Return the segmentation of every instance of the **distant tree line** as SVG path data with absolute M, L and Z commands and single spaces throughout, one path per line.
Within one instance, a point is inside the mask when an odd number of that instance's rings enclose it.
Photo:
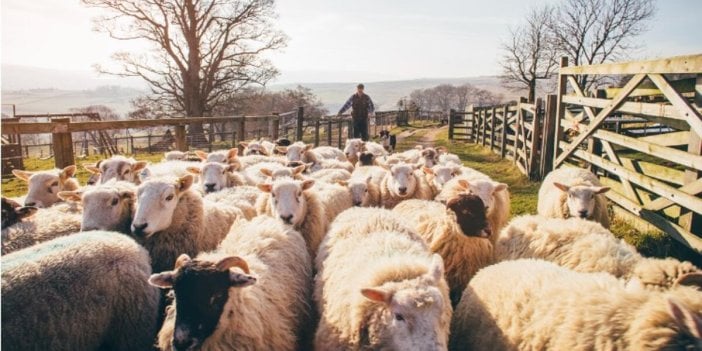
M 404 97 L 398 101 L 398 108 L 404 110 L 417 111 L 421 110 L 426 111 L 447 111 L 451 109 L 455 109 L 459 111 L 464 111 L 470 104 L 477 107 L 501 104 L 504 98 L 502 94 L 495 94 L 487 90 L 483 89 L 467 84 L 456 86 L 449 84 L 442 84 L 432 88 L 413 90 L 408 97 Z

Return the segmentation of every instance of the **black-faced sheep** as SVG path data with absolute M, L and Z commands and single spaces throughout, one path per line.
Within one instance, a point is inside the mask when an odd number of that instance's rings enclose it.
M 32 206 L 40 208 L 49 207 L 62 200 L 57 195 L 59 191 L 73 190 L 77 190 L 79 187 L 78 181 L 73 177 L 76 171 L 76 165 L 70 165 L 60 170 L 56 170 L 32 172 L 14 169 L 12 172 L 16 177 L 28 183 L 28 193 L 24 201 L 24 206 Z
M 567 218 L 572 217 L 589 219 L 601 223 L 605 228 L 609 228 L 609 218 L 607 208 L 607 200 L 604 195 L 610 188 L 601 185 L 597 176 L 585 169 L 565 167 L 553 171 L 546 176 L 539 190 L 538 199 L 538 214 L 546 217 L 561 218 Z
M 2 247 L 1 251 L 3 255 L 18 250 L 59 237 L 73 234 L 79 232 L 81 227 L 81 214 L 62 210 L 55 205 L 51 207 L 38 209 L 33 216 L 24 220 L 2 229 Z
M 2 229 L 9 227 L 21 221 L 26 218 L 30 217 L 37 212 L 38 208 L 31 206 L 23 206 L 17 202 L 11 199 L 2 196 Z

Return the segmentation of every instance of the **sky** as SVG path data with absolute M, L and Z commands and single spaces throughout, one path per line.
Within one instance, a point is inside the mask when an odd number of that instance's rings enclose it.
M 287 34 L 289 41 L 285 49 L 269 56 L 282 73 L 277 83 L 371 81 L 499 75 L 500 42 L 506 38 L 509 27 L 517 25 L 531 6 L 557 2 L 557 0 L 422 0 L 277 0 L 279 28 Z M 1 19 L 1 63 L 63 70 L 92 72 L 93 64 L 109 64 L 111 53 L 121 50 L 137 51 L 144 48 L 143 44 L 116 41 L 92 30 L 91 18 L 99 14 L 98 10 L 86 8 L 76 0 L 2 0 L 0 5 Z M 650 25 L 651 30 L 638 39 L 646 48 L 634 54 L 635 58 L 653 58 L 698 53 L 702 53 L 702 42 L 698 18 L 702 10 L 702 0 L 658 0 L 657 15 Z

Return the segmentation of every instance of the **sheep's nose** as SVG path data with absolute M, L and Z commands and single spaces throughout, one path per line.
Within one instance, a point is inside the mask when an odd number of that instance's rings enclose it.
M 293 216 L 294 215 L 286 215 L 288 216 L 281 215 L 280 217 L 283 221 L 283 222 L 287 224 L 291 224 Z
M 214 192 L 216 184 L 210 183 L 206 183 L 208 184 L 204 184 L 206 192 Z
M 194 338 L 174 338 L 173 341 L 173 348 L 178 351 L 183 351 L 192 350 L 195 345 L 196 341 Z
M 586 210 L 582 210 L 578 212 L 581 219 L 582 218 L 587 218 L 588 213 L 587 212 Z
M 354 201 L 354 206 L 361 206 L 362 202 L 360 201 Z
M 36 206 L 36 202 L 25 202 L 25 206 Z
M 482 232 L 483 235 L 482 236 L 487 238 L 491 236 L 492 234 L 492 232 L 490 228 L 484 228 Z
M 407 193 L 407 187 L 399 187 L 399 189 L 398 189 L 400 193 L 401 194 L 403 195 Z
M 145 223 L 141 224 L 133 224 L 132 227 L 133 227 L 132 230 L 135 235 L 143 236 L 144 234 L 144 230 L 147 228 L 148 224 L 149 223 Z

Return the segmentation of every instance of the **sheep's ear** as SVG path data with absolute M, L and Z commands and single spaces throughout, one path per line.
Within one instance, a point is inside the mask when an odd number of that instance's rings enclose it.
M 338 180 L 336 183 L 340 185 L 345 187 L 348 186 L 348 181 L 342 180 Z
M 466 190 L 470 188 L 470 185 L 468 181 L 464 179 L 459 179 L 457 183 L 463 190 Z
M 249 144 L 248 142 L 240 142 L 239 145 L 245 148 L 247 148 Z
M 702 272 L 695 272 L 689 273 L 684 274 L 677 278 L 675 282 L 674 281 L 674 286 L 694 286 L 702 289 Z
M 310 150 L 314 148 L 314 144 L 306 144 L 305 147 L 305 151 L 306 151 Z
M 305 163 L 305 165 L 301 165 L 294 168 L 293 169 L 292 171 L 293 175 L 298 175 L 302 173 L 308 167 Z
M 238 148 L 232 148 L 228 151 L 227 155 L 227 159 L 231 160 L 232 159 L 236 158 L 238 154 Z
M 77 191 L 61 191 L 56 195 L 60 198 L 65 201 L 69 201 L 80 202 L 82 199 L 81 192 Z
M 315 181 L 310 179 L 311 180 L 306 180 L 302 182 L 302 188 L 303 190 L 307 190 L 311 188 L 315 183 Z
M 669 312 L 673 317 L 675 322 L 683 333 L 698 339 L 702 339 L 702 318 L 690 311 L 685 307 L 680 305 L 671 299 L 668 299 L 668 304 Z
M 424 166 L 423 165 L 422 169 L 425 174 L 430 175 L 434 175 L 434 173 L 432 169 L 428 167 Z
M 195 178 L 191 175 L 186 175 L 178 179 L 178 183 L 177 188 L 178 186 L 178 191 L 182 192 L 187 190 L 192 186 L 194 179 Z
M 383 290 L 376 288 L 361 288 L 361 294 L 369 300 L 374 302 L 379 303 L 389 304 L 392 298 L 392 294 Z
M 610 189 L 610 187 L 602 186 L 604 187 L 594 187 L 594 189 L 593 189 L 595 194 L 602 194 L 608 192 Z
M 60 173 L 60 177 L 64 179 L 66 178 L 73 177 L 75 174 L 76 170 L 76 166 L 74 165 L 69 165 L 62 169 L 62 170 Z
M 262 168 L 261 170 L 260 168 L 260 173 L 271 178 L 273 173 L 272 170 L 266 168 Z
M 30 177 L 31 177 L 33 173 L 31 172 L 21 170 L 13 169 L 12 172 L 17 178 L 26 181 L 28 181 Z
M 272 184 L 266 183 L 262 184 L 259 184 L 257 185 L 258 189 L 266 193 L 270 193 L 272 190 Z
M 276 150 L 281 154 L 286 154 L 287 152 L 287 147 L 283 146 L 276 146 L 275 150 Z
M 559 189 L 564 192 L 568 192 L 569 190 L 569 186 L 563 184 L 558 182 L 554 182 L 554 186 L 555 186 Z
M 231 173 L 237 171 L 239 169 L 239 165 L 235 164 L 229 164 L 225 169 L 226 171 Z
M 15 212 L 18 218 L 20 219 L 29 217 L 35 214 L 38 210 L 38 208 L 33 206 L 25 206 L 23 207 L 19 207 L 15 209 Z
M 168 289 L 173 287 L 175 274 L 171 271 L 166 271 L 161 273 L 156 274 L 152 274 L 148 280 L 149 284 L 156 287 L 163 289 Z
M 146 161 L 137 161 L 132 167 L 134 172 L 137 172 L 145 168 L 148 164 L 148 162 Z
M 100 169 L 95 165 L 97 164 L 84 164 L 83 166 L 89 173 L 94 174 L 99 174 L 101 173 Z
M 508 185 L 504 183 L 497 183 L 494 188 L 493 193 L 493 194 L 498 192 L 503 191 L 508 189 Z
M 444 276 L 444 264 L 442 259 L 439 254 L 432 254 L 432 260 L 426 276 L 435 282 L 439 282 Z
M 199 158 L 203 161 L 206 161 L 207 157 L 208 156 L 206 152 L 199 150 L 195 150 L 194 152 L 198 158 Z
M 201 174 L 202 172 L 201 168 L 199 167 L 194 166 L 190 166 L 186 168 L 187 172 L 194 174 Z
M 230 287 L 237 287 L 241 288 L 255 284 L 257 280 L 254 276 L 233 271 L 230 271 L 229 276 L 230 283 Z

